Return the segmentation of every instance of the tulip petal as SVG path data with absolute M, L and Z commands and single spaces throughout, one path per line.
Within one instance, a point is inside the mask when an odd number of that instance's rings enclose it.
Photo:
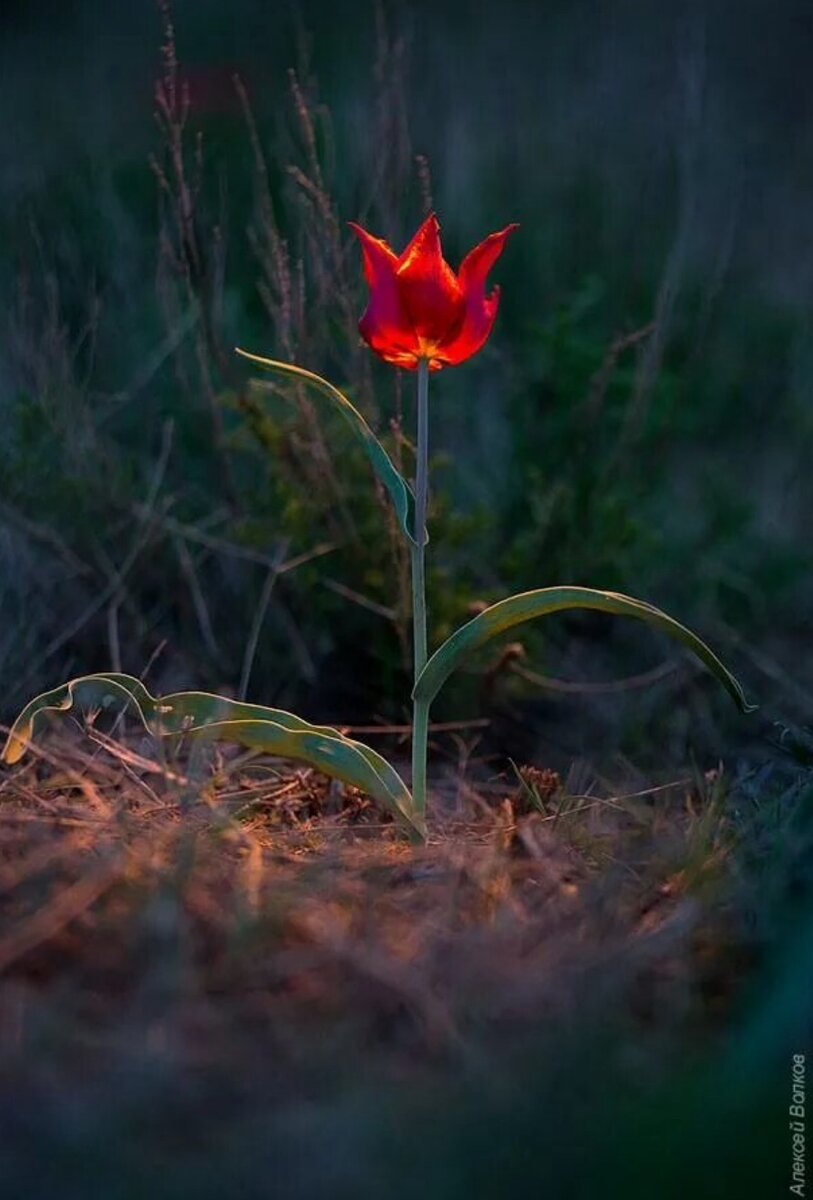
M 434 212 L 424 222 L 398 261 L 397 281 L 400 294 L 424 353 L 431 353 L 434 348 L 455 335 L 465 313 L 465 302 L 462 289 L 453 271 L 443 257 L 440 239 L 440 226 Z
M 519 227 L 519 223 L 513 223 L 500 231 L 490 235 L 468 253 L 461 264 L 458 275 L 464 292 L 468 293 L 472 287 L 478 286 L 484 289 L 487 276 L 502 254 L 508 239 Z
M 357 236 L 361 244 L 365 274 L 366 280 L 371 288 L 378 284 L 382 276 L 389 272 L 394 273 L 399 261 L 398 257 L 385 239 L 375 237 L 355 222 L 348 222 L 349 226 Z
M 488 274 L 501 255 L 508 238 L 520 226 L 513 224 L 500 231 L 489 236 L 468 254 L 461 265 L 459 273 L 460 285 L 465 297 L 465 316 L 455 336 L 440 348 L 437 357 L 446 365 L 458 365 L 478 352 L 489 338 L 493 328 L 499 305 L 500 289 L 496 286 L 488 297 L 484 292 Z
M 481 298 L 476 305 L 468 305 L 463 323 L 456 336 L 439 349 L 435 357 L 444 366 L 456 366 L 466 361 L 480 351 L 488 340 L 494 327 L 499 306 L 500 288 L 496 285 L 489 296 Z
M 386 241 L 370 234 L 360 226 L 351 222 L 350 226 L 361 242 L 365 274 L 370 290 L 368 306 L 359 323 L 359 329 L 363 338 L 381 358 L 396 365 L 415 369 L 420 352 L 419 341 L 401 297 L 396 277 L 396 271 L 399 260 Z

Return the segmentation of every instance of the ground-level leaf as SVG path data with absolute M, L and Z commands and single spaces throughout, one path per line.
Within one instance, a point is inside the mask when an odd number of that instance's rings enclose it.
M 349 738 L 330 726 L 316 726 L 289 712 L 241 702 L 206 692 L 183 692 L 155 698 L 137 678 L 118 673 L 82 676 L 34 698 L 22 711 L 9 732 L 1 760 L 12 765 L 21 758 L 41 721 L 50 713 L 66 713 L 75 707 L 111 711 L 123 706 L 132 706 L 146 728 L 157 737 L 202 736 L 232 741 L 282 757 L 304 762 L 327 774 L 359 788 L 381 804 L 414 833 L 423 834 L 421 821 L 415 815 L 411 795 L 395 769 L 371 747 Z

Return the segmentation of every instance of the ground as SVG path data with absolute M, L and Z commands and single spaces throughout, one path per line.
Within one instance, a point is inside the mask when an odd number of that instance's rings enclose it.
M 414 847 L 362 796 L 287 763 L 224 750 L 214 758 L 162 757 L 149 741 L 61 729 L 0 783 L 0 939 L 2 1069 L 6 1084 L 0 1136 L 13 1194 L 76 1196 L 342 1196 L 412 1193 L 493 1197 L 526 1193 L 528 1137 L 544 1151 L 546 1177 L 561 1195 L 592 1195 L 603 1170 L 611 1172 L 601 1194 L 638 1195 L 623 1178 L 634 1157 L 643 1172 L 653 1145 L 665 1180 L 658 1195 L 683 1194 L 667 1163 L 693 1161 L 680 1125 L 710 1108 L 691 1099 L 740 1017 L 765 950 L 744 892 L 729 781 L 719 772 L 673 778 L 626 796 L 570 796 L 555 773 L 536 763 L 490 778 L 476 767 L 435 772 L 429 843 Z M 640 1129 L 660 1110 L 665 1128 L 639 1143 Z M 692 1134 L 688 1146 L 703 1158 L 704 1138 Z

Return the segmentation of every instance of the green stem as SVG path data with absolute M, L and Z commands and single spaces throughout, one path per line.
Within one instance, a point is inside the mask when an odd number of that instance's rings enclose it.
M 426 526 L 428 501 L 428 390 L 429 368 L 427 359 L 422 359 L 418 366 L 417 441 L 415 491 L 415 543 L 412 548 L 412 583 L 414 674 L 416 681 L 427 660 L 427 623 L 425 581 L 425 544 L 427 540 Z M 415 702 L 413 712 L 412 757 L 412 781 L 413 797 L 418 814 L 425 817 L 428 728 L 429 711 L 426 702 Z

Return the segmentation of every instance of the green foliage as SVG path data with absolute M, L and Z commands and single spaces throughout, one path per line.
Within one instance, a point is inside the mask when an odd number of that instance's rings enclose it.
M 652 605 L 620 594 L 576 587 L 554 587 L 524 593 L 510 597 L 488 608 L 458 630 L 432 656 L 416 682 L 414 693 L 416 700 L 430 704 L 444 682 L 464 658 L 492 639 L 524 623 L 553 613 L 578 609 L 588 609 L 638 618 L 675 637 L 691 649 L 720 681 L 743 712 L 752 711 L 739 684 L 708 646 L 692 632 Z
M 362 446 L 381 484 L 388 492 L 404 535 L 412 542 L 416 542 L 414 524 L 414 498 L 408 484 L 398 471 L 381 443 L 375 436 L 361 414 L 340 390 L 317 374 L 292 364 L 272 360 L 252 354 L 238 348 L 237 354 L 266 370 L 287 376 L 318 390 L 330 400 L 349 426 Z
M 147 730 L 158 738 L 177 737 L 231 741 L 266 753 L 307 763 L 325 774 L 356 786 L 378 801 L 412 833 L 421 836 L 424 829 L 416 817 L 409 793 L 395 770 L 373 750 L 330 727 L 313 725 L 294 714 L 253 704 L 240 703 L 223 696 L 197 692 L 185 692 L 154 698 L 139 680 L 116 672 L 79 677 L 31 700 L 11 727 L 1 758 L 11 766 L 22 757 L 44 715 L 55 713 L 67 713 L 82 705 L 96 712 L 132 706 Z
M 122 667 L 137 672 L 165 645 L 160 666 L 213 689 L 237 685 L 272 561 L 333 547 L 275 582 L 252 670 L 252 685 L 275 702 L 317 708 L 328 718 L 371 710 L 400 720 L 409 658 L 407 564 L 395 522 L 369 485 L 369 463 L 334 417 L 322 408 L 257 396 L 231 353 L 237 337 L 338 380 L 405 479 L 412 476 L 410 396 L 369 363 L 355 332 L 364 289 L 343 221 L 367 212 L 371 226 L 396 238 L 411 228 L 424 200 L 411 151 L 444 152 L 445 136 L 424 124 L 414 145 L 391 135 L 421 110 L 419 95 L 395 95 L 396 75 L 381 67 L 374 78 L 394 84 L 384 96 L 346 55 L 332 54 L 317 27 L 313 47 L 328 71 L 323 98 L 309 69 L 299 71 L 300 105 L 283 70 L 253 95 L 259 156 L 237 102 L 225 116 L 192 109 L 184 135 L 201 276 L 190 276 L 170 203 L 147 160 L 168 169 L 166 148 L 128 92 L 130 137 L 100 148 L 78 137 L 0 213 L 6 255 L 0 269 L 5 312 L 2 476 L 8 526 L 0 614 L 11 633 L 1 646 L 6 716 L 34 689 L 83 667 L 102 669 L 118 644 Z M 442 641 L 467 617 L 471 598 L 492 600 L 535 581 L 591 584 L 650 595 L 704 629 L 723 620 L 750 637 L 783 625 L 808 602 L 806 516 L 810 506 L 809 319 L 803 305 L 759 283 L 738 246 L 728 275 L 700 256 L 686 261 L 652 377 L 640 384 L 650 336 L 612 355 L 615 342 L 651 323 L 675 234 L 674 164 L 638 166 L 661 203 L 641 205 L 641 174 L 619 192 L 601 157 L 564 154 L 574 140 L 530 123 L 513 146 L 479 104 L 457 113 L 468 130 L 455 171 L 431 180 L 452 253 L 505 214 L 523 220 L 522 251 L 501 263 L 502 310 L 489 351 L 464 371 L 443 376 L 435 415 L 454 407 L 463 415 L 443 447 L 458 482 L 435 459 L 428 589 L 434 630 Z M 476 445 L 460 437 L 478 405 L 491 414 L 506 450 L 499 467 L 484 473 Z M 144 512 L 166 421 L 173 422 L 170 451 L 149 520 Z M 527 630 L 533 663 L 542 664 L 554 635 Z M 296 58 L 282 23 L 273 50 L 282 69 Z M 178 19 L 182 53 L 195 55 L 190 12 Z M 288 256 L 288 275 L 268 276 L 274 245 Z M 143 546 L 120 588 L 112 586 L 135 544 Z M 476 501 L 460 494 L 465 474 L 478 479 Z M 364 673 L 352 669 L 360 646 L 370 652 Z M 360 28 L 354 35 L 359 48 L 374 31 Z
M 525 395 L 516 397 L 512 411 L 516 468 L 513 493 L 503 515 L 503 568 L 509 576 L 538 574 L 538 563 L 544 563 L 547 575 L 574 583 L 601 580 L 606 587 L 626 587 L 634 576 L 639 581 L 654 557 L 664 552 L 663 540 L 651 515 L 652 485 L 662 467 L 666 439 L 675 439 L 675 421 L 679 414 L 677 378 L 664 368 L 646 389 L 639 380 L 639 359 L 651 335 L 645 319 L 633 333 L 621 337 L 608 328 L 609 296 L 601 280 L 590 276 L 571 299 L 525 337 L 530 380 Z

